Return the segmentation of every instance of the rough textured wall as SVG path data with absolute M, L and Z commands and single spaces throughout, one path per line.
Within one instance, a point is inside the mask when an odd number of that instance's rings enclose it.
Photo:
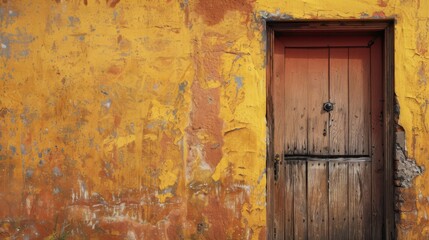
M 429 2 L 422 0 L 362 0 L 356 1 L 320 0 L 204 0 L 196 1 L 68 0 L 45 1 L 23 0 L 0 0 L 0 237 L 31 239 L 57 237 L 104 239 L 264 239 L 266 234 L 265 157 L 265 53 L 264 18 L 305 19 L 376 18 L 396 17 L 395 85 L 400 109 L 399 122 L 405 144 L 398 144 L 398 206 L 398 235 L 401 240 L 429 237 L 429 188 L 425 184 L 429 179 L 429 173 L 421 172 L 429 156 L 429 90 L 427 86 L 429 63 Z M 406 165 L 416 169 L 408 174 Z

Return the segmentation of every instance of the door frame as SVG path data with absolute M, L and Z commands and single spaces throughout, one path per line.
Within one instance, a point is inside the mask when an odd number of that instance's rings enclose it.
M 267 184 L 267 239 L 274 239 L 274 199 L 273 195 L 274 183 L 274 141 L 274 126 L 272 93 L 273 83 L 273 65 L 274 41 L 276 33 L 280 33 L 285 34 L 295 32 L 303 32 L 311 34 L 319 34 L 325 32 L 334 32 L 347 34 L 349 32 L 355 32 L 369 33 L 378 32 L 384 37 L 383 42 L 383 64 L 383 82 L 384 104 L 383 108 L 384 116 L 384 134 L 383 139 L 384 149 L 385 179 L 385 194 L 384 198 L 385 206 L 383 220 L 384 218 L 384 239 L 395 239 L 394 207 L 393 160 L 394 146 L 395 142 L 394 135 L 394 42 L 394 19 L 377 19 L 361 20 L 352 19 L 348 20 L 290 20 L 286 21 L 270 20 L 266 21 L 267 48 L 266 89 L 266 105 L 267 135 L 267 154 L 266 158 Z

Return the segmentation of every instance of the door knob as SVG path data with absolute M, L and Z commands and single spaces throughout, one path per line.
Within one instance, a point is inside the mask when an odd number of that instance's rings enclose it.
M 333 110 L 334 106 L 334 104 L 330 102 L 326 102 L 324 103 L 323 104 L 323 110 L 327 112 L 329 112 Z

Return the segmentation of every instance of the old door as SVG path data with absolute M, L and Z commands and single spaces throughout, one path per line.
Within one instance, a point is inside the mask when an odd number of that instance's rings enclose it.
M 383 230 L 383 193 L 384 189 L 383 142 L 383 123 L 382 38 L 374 35 L 350 34 L 345 36 L 332 33 L 324 36 L 276 36 L 274 44 L 273 82 L 274 152 L 274 204 L 274 227 L 272 236 L 277 239 L 381 239 Z

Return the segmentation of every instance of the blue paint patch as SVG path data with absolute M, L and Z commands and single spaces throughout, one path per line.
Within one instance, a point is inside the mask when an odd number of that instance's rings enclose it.
M 264 25 L 264 30 L 261 37 L 261 41 L 264 46 L 264 52 L 268 51 L 267 50 L 267 46 L 266 48 L 267 44 L 267 34 L 265 30 L 266 28 Z
M 39 158 L 42 158 L 43 154 L 42 156 L 42 152 L 39 152 L 38 155 Z
M 148 129 L 154 129 L 156 128 L 165 129 L 165 128 L 167 124 L 165 120 L 156 120 L 154 121 L 153 121 L 147 124 L 146 127 Z
M 83 35 L 79 36 L 78 38 L 80 41 L 84 41 L 85 40 L 85 36 Z
M 10 43 L 10 39 L 9 36 L 3 33 L 0 33 L 0 57 L 4 57 L 8 59 L 11 57 Z
M 30 168 L 28 168 L 25 173 L 26 178 L 31 178 L 34 174 L 34 169 Z
M 62 172 L 61 171 L 58 167 L 54 167 L 52 171 L 52 172 L 54 176 L 58 177 L 62 176 Z
M 113 12 L 113 19 L 115 22 L 119 14 L 116 10 L 114 11 Z
M 426 76 L 425 66 L 427 66 L 422 62 L 420 67 L 418 71 L 419 78 L 420 82 L 421 83 L 425 85 L 427 84 L 428 80 Z
M 62 190 L 58 187 L 54 187 L 53 192 L 54 195 L 56 195 L 60 193 L 61 191 Z
M 11 17 L 18 17 L 19 13 L 18 15 L 18 12 L 11 10 L 8 11 L 8 16 Z
M 179 93 L 184 93 L 185 90 L 187 85 L 188 85 L 188 82 L 185 81 L 179 84 Z
M 369 14 L 365 12 L 361 12 L 360 14 L 360 18 L 368 18 L 369 16 Z
M 6 27 L 9 25 L 13 24 L 16 20 L 16 19 L 19 15 L 20 14 L 16 11 L 9 9 L 10 10 L 3 8 L 0 7 L 0 26 L 4 26 Z
M 16 153 L 16 147 L 12 146 L 9 146 L 9 148 L 12 153 L 12 155 L 15 155 Z
M 26 155 L 27 153 L 26 148 L 24 144 L 21 144 L 20 147 L 21 153 L 22 155 Z
M 236 91 L 239 91 L 243 86 L 243 77 L 241 76 L 235 76 L 234 81 L 235 79 L 236 87 Z
M 160 191 L 160 194 L 168 194 L 172 193 L 170 194 L 175 194 L 176 186 L 172 186 L 167 188 L 166 188 Z
M 68 17 L 69 23 L 69 25 L 67 26 L 72 27 L 76 27 L 76 25 L 80 24 L 80 19 L 78 17 L 70 16 Z
M 19 56 L 24 58 L 28 56 L 30 52 L 28 49 L 26 49 L 22 51 L 19 53 Z
M 105 129 L 100 127 L 98 127 L 97 130 L 99 133 L 99 134 L 103 134 L 105 131 Z
M 15 53 L 13 56 L 17 59 L 21 58 L 23 53 L 25 55 L 28 48 L 28 44 L 34 41 L 34 37 L 28 34 L 27 34 L 25 29 L 18 29 L 17 27 L 15 34 L 0 32 L 0 57 L 4 57 L 4 58 L 9 59 L 12 57 L 12 52 L 11 49 L 13 44 L 14 46 Z

